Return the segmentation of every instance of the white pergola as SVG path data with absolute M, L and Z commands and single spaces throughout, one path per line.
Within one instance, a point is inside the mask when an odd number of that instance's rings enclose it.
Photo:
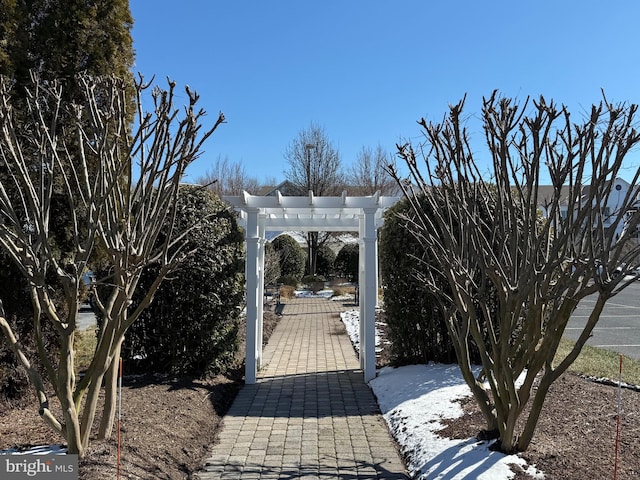
M 240 211 L 241 223 L 244 227 L 247 247 L 246 256 L 246 288 L 247 318 L 245 383 L 256 384 L 258 371 L 262 362 L 263 307 L 265 232 L 270 231 L 319 231 L 334 232 L 341 231 L 358 232 L 360 245 L 359 252 L 360 320 L 360 363 L 366 383 L 376 376 L 375 357 L 375 313 L 378 286 L 377 229 L 383 224 L 383 212 L 395 203 L 399 198 L 376 195 L 363 197 L 347 196 L 345 191 L 341 196 L 319 197 L 310 192 L 308 196 L 283 196 L 278 190 L 275 196 L 254 196 L 244 192 L 243 196 L 228 196 L 222 197 Z

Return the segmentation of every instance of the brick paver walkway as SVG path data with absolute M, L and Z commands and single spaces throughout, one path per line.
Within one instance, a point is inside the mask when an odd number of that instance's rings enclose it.
M 203 471 L 198 474 L 201 480 L 236 479 L 382 479 L 387 480 L 406 479 L 405 469 L 370 389 L 364 382 L 357 358 L 338 314 L 345 309 L 340 303 L 322 299 L 288 299 L 281 319 L 264 350 L 264 366 L 258 375 L 258 384 L 244 386 L 225 417 L 219 441 L 212 449 Z

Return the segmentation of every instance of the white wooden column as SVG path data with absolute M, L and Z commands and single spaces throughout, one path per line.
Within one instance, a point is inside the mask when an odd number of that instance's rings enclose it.
M 265 246 L 266 242 L 265 233 L 265 214 L 259 214 L 258 219 L 258 224 L 259 242 L 258 253 L 259 257 L 258 262 L 259 282 L 258 291 L 259 299 L 258 304 L 257 327 L 257 338 L 256 342 L 257 346 L 257 356 L 256 361 L 258 370 L 262 368 L 263 338 L 264 302 L 264 287 L 265 277 L 264 273 L 265 257 Z
M 363 306 L 366 295 L 365 280 L 365 267 L 364 226 L 364 214 L 359 214 L 359 237 L 358 241 L 359 245 L 358 272 L 358 286 L 360 315 L 359 326 L 360 350 L 359 360 L 361 369 L 364 370 L 365 363 L 364 348 L 365 332 L 364 311 Z
M 262 302 L 260 287 L 260 258 L 259 254 L 260 246 L 259 215 L 260 210 L 256 208 L 247 208 L 246 229 L 246 278 L 246 345 L 245 378 L 245 384 L 255 384 L 257 380 L 257 373 L 259 353 L 259 306 Z
M 360 223 L 360 257 L 361 261 L 360 298 L 360 350 L 361 366 L 364 371 L 364 379 L 366 383 L 376 377 L 375 341 L 375 310 L 377 299 L 377 268 L 376 247 L 377 239 L 375 221 L 376 208 L 364 208 Z
M 380 307 L 378 294 L 380 286 L 380 282 L 379 257 L 379 252 L 378 233 L 377 228 L 375 232 L 376 237 L 375 246 L 375 251 L 374 255 L 375 259 L 375 302 L 376 308 Z

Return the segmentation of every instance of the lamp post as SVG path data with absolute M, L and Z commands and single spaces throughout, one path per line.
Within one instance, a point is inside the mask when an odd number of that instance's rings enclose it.
M 312 190 L 311 171 L 311 150 L 316 148 L 315 144 L 305 144 L 305 148 L 307 156 L 306 169 L 307 191 L 305 194 Z
M 315 262 L 312 260 L 315 252 L 315 245 L 317 242 L 317 232 L 307 232 L 308 262 L 308 270 L 310 275 L 315 275 Z M 306 168 L 307 186 L 307 194 L 312 191 L 311 168 L 311 150 L 316 148 L 315 144 L 306 144 L 305 148 L 307 156 Z

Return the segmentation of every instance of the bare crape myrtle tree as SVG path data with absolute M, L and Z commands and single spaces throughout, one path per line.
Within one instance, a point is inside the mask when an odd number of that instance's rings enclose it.
M 410 177 L 402 182 L 396 170 L 389 168 L 412 204 L 410 229 L 424 248 L 422 256 L 435 266 L 423 280 L 438 293 L 462 373 L 486 419 L 488 431 L 500 438 L 496 446 L 505 452 L 525 451 L 531 442 L 549 387 L 574 362 L 593 330 L 607 301 L 634 281 L 629 276 L 640 263 L 637 229 L 639 219 L 638 168 L 624 172 L 631 175 L 629 190 L 623 194 L 614 189 L 614 181 L 623 171 L 623 160 L 640 140 L 634 125 L 637 105 L 612 105 L 605 99 L 577 124 L 566 109 L 544 99 L 520 104 L 495 93 L 483 100 L 482 119 L 491 166 L 487 175 L 474 157 L 461 116 L 465 100 L 452 107 L 442 123 L 419 122 L 426 140 L 417 150 L 410 144 L 399 146 L 399 155 L 409 168 Z M 589 297 L 590 314 L 574 347 L 564 358 L 554 358 L 570 316 L 582 299 Z M 469 353 L 473 348 L 479 351 L 482 370 L 476 378 Z M 539 187 L 542 178 L 550 179 L 553 193 L 542 198 Z
M 34 329 L 44 374 L 30 362 L 0 308 L 0 328 L 28 374 L 39 403 L 39 413 L 46 423 L 66 440 L 69 452 L 83 455 L 89 443 L 94 418 L 100 413 L 99 437 L 110 437 L 115 413 L 117 360 L 126 331 L 150 302 L 158 286 L 189 252 L 183 250 L 180 240 L 186 231 L 177 232 L 172 227 L 179 185 L 186 167 L 198 157 L 202 144 L 225 119 L 221 113 L 212 128 L 202 129 L 201 122 L 204 112 L 196 109 L 198 96 L 187 88 L 188 103 L 182 113 L 176 108 L 173 82 L 165 90 L 155 87 L 147 103 L 153 110 L 146 114 L 143 105 L 150 87 L 141 80 L 133 88 L 114 78 L 93 78 L 82 75 L 83 99 L 76 104 L 62 102 L 63 84 L 34 79 L 29 91 L 26 116 L 17 116 L 12 106 L 9 80 L 0 81 L 0 158 L 2 173 L 0 185 L 0 247 L 13 259 L 29 283 L 34 309 Z M 95 354 L 84 376 L 77 376 L 74 345 L 80 300 L 83 296 L 83 278 L 95 257 L 108 264 L 112 273 L 93 293 L 103 319 L 98 333 Z M 54 190 L 65 199 L 73 248 L 62 253 L 52 244 L 55 221 L 52 212 Z M 139 306 L 132 312 L 128 307 L 144 266 L 154 262 L 161 265 L 158 276 Z M 41 328 L 46 321 L 56 330 L 60 348 L 57 362 L 52 361 L 42 343 Z M 137 108 L 136 127 L 132 133 L 127 114 L 129 108 Z M 98 413 L 98 399 L 104 381 L 105 407 Z M 51 297 L 55 286 L 62 290 L 62 302 Z M 50 391 L 58 401 L 50 403 Z M 127 93 L 136 93 L 134 102 Z

